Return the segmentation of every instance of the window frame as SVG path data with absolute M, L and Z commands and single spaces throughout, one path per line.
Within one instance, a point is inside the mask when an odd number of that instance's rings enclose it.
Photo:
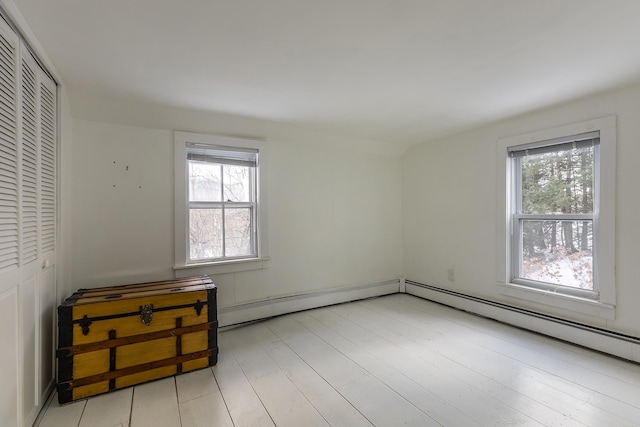
M 265 268 L 264 261 L 268 260 L 267 252 L 266 181 L 267 150 L 264 141 L 227 137 L 214 135 L 176 131 L 174 135 L 175 153 L 175 259 L 174 270 L 201 268 L 208 268 L 207 273 L 213 268 L 218 270 L 212 272 L 230 272 Z M 235 148 L 239 151 L 248 150 L 256 150 L 258 154 L 258 160 L 252 180 L 255 184 L 255 199 L 252 203 L 244 202 L 206 202 L 189 200 L 189 176 L 187 155 L 193 145 L 207 149 Z M 189 234 L 189 213 L 192 208 L 207 207 L 220 204 L 246 205 L 250 203 L 253 207 L 253 219 L 255 226 L 252 231 L 255 251 L 254 255 L 246 257 L 230 257 L 215 259 L 194 260 L 190 259 Z
M 497 207 L 497 233 L 498 237 L 497 252 L 497 286 L 500 294 L 585 314 L 611 319 L 615 316 L 615 177 L 616 135 L 616 116 L 602 118 L 535 132 L 499 139 L 497 143 L 497 184 L 498 188 Z M 547 144 L 551 141 L 562 139 L 569 139 L 574 135 L 599 133 L 600 142 L 597 146 L 595 169 L 593 227 L 594 242 L 593 249 L 594 292 L 568 288 L 566 286 L 542 285 L 522 279 L 513 279 L 517 270 L 516 263 L 520 255 L 517 246 L 519 225 L 513 222 L 518 219 L 516 208 L 515 188 L 518 179 L 515 163 L 508 152 Z M 574 219 L 575 214 L 565 219 Z

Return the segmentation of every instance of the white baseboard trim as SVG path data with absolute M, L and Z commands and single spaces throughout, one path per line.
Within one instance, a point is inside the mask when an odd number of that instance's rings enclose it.
M 219 327 L 231 326 L 289 313 L 372 297 L 398 293 L 400 286 L 400 281 L 396 279 L 387 281 L 342 288 L 337 288 L 301 294 L 291 295 L 227 307 L 218 308 L 218 319 Z
M 640 363 L 640 338 L 617 333 L 567 320 L 534 312 L 516 307 L 479 298 L 444 289 L 407 280 L 405 284 L 406 288 L 406 293 L 512 325 L 556 338 L 618 357 Z

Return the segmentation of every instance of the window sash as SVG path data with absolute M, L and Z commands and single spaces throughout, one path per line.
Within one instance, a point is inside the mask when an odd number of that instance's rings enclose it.
M 252 165 L 247 163 L 243 164 L 240 164 L 236 162 L 222 162 L 218 157 L 209 156 L 210 161 L 206 161 L 205 163 L 213 165 L 217 165 L 221 166 L 220 173 L 220 197 L 223 199 L 225 195 L 225 187 L 224 176 L 225 178 L 224 166 L 238 166 L 247 167 L 249 171 L 248 185 L 249 201 L 253 203 L 257 200 L 257 162 Z M 199 162 L 203 160 L 193 159 L 187 156 L 186 167 L 187 181 L 188 186 L 191 178 L 189 175 L 189 163 L 195 161 Z M 192 196 L 188 190 L 187 195 L 187 200 L 190 204 L 195 201 L 190 199 Z
M 553 292 L 593 299 L 597 299 L 599 295 L 598 281 L 596 279 L 596 264 L 595 253 L 596 241 L 594 232 L 592 246 L 592 272 L 593 276 L 592 280 L 593 290 L 574 287 L 574 286 L 538 281 L 523 277 L 523 264 L 524 260 L 523 237 L 523 229 L 525 221 L 549 221 L 586 222 L 590 223 L 593 231 L 595 224 L 595 219 L 593 215 L 586 214 L 566 215 L 550 214 L 552 215 L 513 215 L 512 234 L 512 252 L 511 257 L 512 267 L 511 269 L 512 273 L 511 282 L 517 284 L 545 290 L 552 290 Z M 573 218 L 566 218 L 569 216 Z
M 533 280 L 523 277 L 524 248 L 523 235 L 524 225 L 526 221 L 583 222 L 581 223 L 589 222 L 593 231 L 595 224 L 595 217 L 588 215 L 578 215 L 570 219 L 563 215 L 513 215 L 513 229 L 511 234 L 512 242 L 511 248 L 512 250 L 511 258 L 512 268 L 512 282 L 542 289 L 552 289 L 565 288 L 569 290 L 576 290 L 572 294 L 587 295 L 591 297 L 599 295 L 598 284 L 596 277 L 595 251 L 596 245 L 595 235 L 592 242 L 592 248 L 593 290 L 577 288 L 573 286 L 554 283 L 542 282 Z
M 191 245 L 188 241 L 187 252 L 187 260 L 191 263 L 203 263 L 221 261 L 256 258 L 258 256 L 257 249 L 257 203 L 249 202 L 188 202 L 188 213 L 192 210 L 214 209 L 221 211 L 221 216 L 222 226 L 221 228 L 222 256 L 205 258 L 192 258 L 191 253 Z M 236 256 L 227 256 L 227 247 L 226 242 L 228 237 L 226 223 L 226 218 L 225 211 L 228 209 L 249 209 L 250 213 L 250 240 L 249 245 L 250 249 L 249 254 Z M 191 231 L 190 215 L 187 215 L 187 231 Z

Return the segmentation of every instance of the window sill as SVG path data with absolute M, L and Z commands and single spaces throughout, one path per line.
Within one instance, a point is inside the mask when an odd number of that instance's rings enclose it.
M 551 291 L 532 288 L 511 283 L 498 283 L 497 287 L 500 294 L 522 299 L 554 307 L 611 320 L 615 319 L 615 306 L 597 301 L 556 293 Z
M 255 270 L 265 269 L 269 267 L 270 259 L 269 257 L 263 257 L 261 258 L 256 258 L 228 261 L 202 263 L 174 266 L 176 276 L 177 278 L 203 274 L 212 275 L 232 273 Z

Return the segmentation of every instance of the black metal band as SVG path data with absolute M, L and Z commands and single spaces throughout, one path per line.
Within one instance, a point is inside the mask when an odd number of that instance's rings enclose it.
M 108 320 L 131 316 L 140 316 L 140 310 L 132 312 L 111 315 L 94 317 L 86 317 L 86 316 L 81 319 L 77 319 L 70 322 L 73 324 L 80 324 L 87 321 L 93 322 L 96 321 Z M 201 302 L 199 299 L 198 302 L 194 303 L 172 306 L 168 307 L 154 308 L 153 311 L 154 313 L 164 311 L 186 308 L 194 308 L 199 316 L 200 312 L 203 305 L 208 305 L 208 302 Z

